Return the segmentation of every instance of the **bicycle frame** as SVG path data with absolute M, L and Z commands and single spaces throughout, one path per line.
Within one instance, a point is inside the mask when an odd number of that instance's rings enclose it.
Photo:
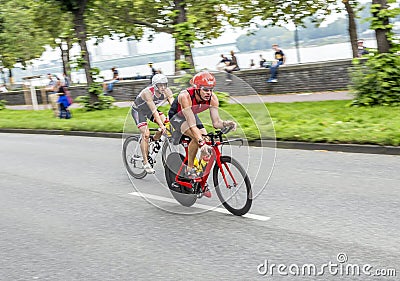
M 213 152 L 202 176 L 191 180 L 181 180 L 179 175 L 180 175 L 185 167 L 185 165 L 188 161 L 188 149 L 189 141 L 186 137 L 182 142 L 185 149 L 185 158 L 182 163 L 180 168 L 175 178 L 176 183 L 183 186 L 187 188 L 194 189 L 194 183 L 199 183 L 201 188 L 202 193 L 205 190 L 207 181 L 213 167 L 214 167 L 215 161 L 218 166 L 221 173 L 224 181 L 227 188 L 232 188 L 228 183 L 226 174 L 224 171 L 221 160 L 221 152 L 219 148 L 220 145 L 232 142 L 239 141 L 243 143 L 243 139 L 238 139 L 222 141 L 220 134 L 220 140 L 214 142 L 214 134 L 210 141 L 206 141 L 206 144 L 212 147 Z M 237 185 L 236 179 L 234 177 L 227 164 L 224 162 L 224 166 L 233 181 L 235 186 Z

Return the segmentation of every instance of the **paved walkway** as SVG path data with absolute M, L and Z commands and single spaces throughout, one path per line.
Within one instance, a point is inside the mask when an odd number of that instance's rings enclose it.
M 341 91 L 339 92 L 329 92 L 307 93 L 282 94 L 270 95 L 259 95 L 237 96 L 232 96 L 231 103 L 257 103 L 261 102 L 265 103 L 284 102 L 282 103 L 299 102 L 315 101 L 336 100 L 351 100 L 352 98 L 351 94 L 347 91 Z M 33 109 L 32 105 L 14 105 L 12 106 L 6 106 L 7 109 L 20 110 L 31 110 Z M 132 104 L 129 100 L 124 102 L 115 102 L 114 105 L 118 107 L 128 107 Z M 50 109 L 50 105 L 45 106 L 43 105 L 39 105 L 40 110 L 46 109 Z M 78 103 L 73 103 L 70 108 L 77 108 L 81 107 Z

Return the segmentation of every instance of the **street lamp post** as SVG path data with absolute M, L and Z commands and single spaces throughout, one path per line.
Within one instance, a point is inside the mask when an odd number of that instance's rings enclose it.
M 297 59 L 298 63 L 301 63 L 300 55 L 299 40 L 298 27 L 296 23 L 295 28 L 294 35 L 296 51 L 297 53 Z

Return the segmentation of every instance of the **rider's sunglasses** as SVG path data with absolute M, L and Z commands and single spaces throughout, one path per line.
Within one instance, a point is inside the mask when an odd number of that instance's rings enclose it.
M 156 84 L 157 88 L 164 88 L 164 89 L 168 87 L 168 84 L 166 83 L 158 83 Z
M 212 92 L 213 90 L 212 86 L 211 88 L 205 87 L 201 87 L 201 89 L 205 92 Z

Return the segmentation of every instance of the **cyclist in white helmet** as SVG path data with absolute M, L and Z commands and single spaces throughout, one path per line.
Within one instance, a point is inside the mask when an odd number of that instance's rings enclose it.
M 158 111 L 157 107 L 164 103 L 166 99 L 171 105 L 174 99 L 172 91 L 168 86 L 168 80 L 166 76 L 162 74 L 157 74 L 152 77 L 152 81 L 151 85 L 142 90 L 136 98 L 132 106 L 131 113 L 134 120 L 142 135 L 142 140 L 140 145 L 143 157 L 144 170 L 148 173 L 154 173 L 155 171 L 148 162 L 148 153 L 150 133 L 148 126 L 147 119 L 155 123 L 159 126 L 160 130 L 158 130 L 154 136 L 154 140 L 159 140 L 162 134 L 166 131 L 165 123 L 169 121 L 162 112 Z

